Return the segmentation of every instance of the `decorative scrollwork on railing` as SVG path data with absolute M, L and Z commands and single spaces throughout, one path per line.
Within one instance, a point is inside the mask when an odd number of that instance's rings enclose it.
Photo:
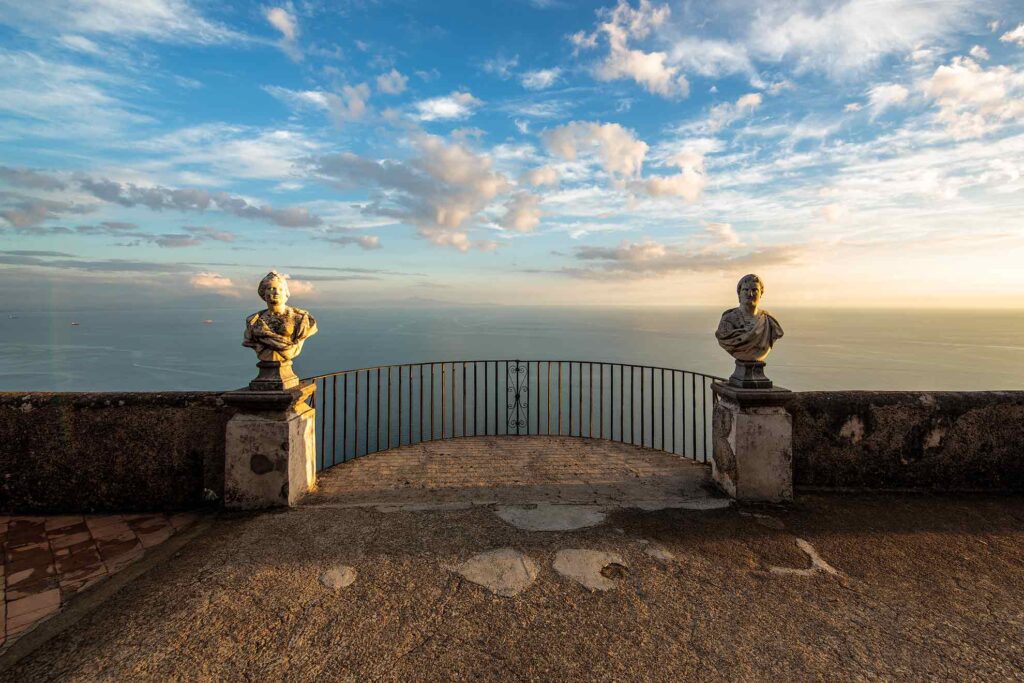
M 517 361 L 508 363 L 507 378 L 507 432 L 519 434 L 528 430 L 528 418 L 529 376 L 528 365 Z

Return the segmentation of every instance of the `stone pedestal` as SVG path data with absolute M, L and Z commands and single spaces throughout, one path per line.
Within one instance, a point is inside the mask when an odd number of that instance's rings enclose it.
M 222 395 L 225 402 L 237 408 L 239 412 L 227 423 L 224 504 L 228 509 L 253 509 L 294 505 L 307 493 L 316 489 L 315 411 L 306 403 L 316 388 L 311 384 L 284 391 L 266 391 L 240 390 Z
M 779 387 L 768 389 L 745 389 L 716 382 L 711 388 L 718 398 L 713 415 L 713 478 L 733 498 L 743 501 L 778 502 L 791 500 L 793 496 L 792 453 L 792 420 L 784 406 L 792 392 Z
M 286 391 L 299 386 L 299 379 L 295 374 L 292 368 L 292 360 L 286 361 L 261 361 L 257 362 L 258 376 L 249 382 L 249 390 L 263 392 Z

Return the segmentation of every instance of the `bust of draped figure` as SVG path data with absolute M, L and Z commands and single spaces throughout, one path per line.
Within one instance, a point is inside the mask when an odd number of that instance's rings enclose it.
M 763 376 L 764 361 L 775 343 L 784 333 L 778 320 L 758 306 L 764 291 L 763 281 L 756 275 L 750 274 L 742 277 L 737 286 L 737 293 L 740 306 L 723 312 L 715 335 L 719 343 L 736 361 L 737 371 L 730 379 L 730 383 L 751 388 L 771 388 L 771 381 Z
M 291 368 L 292 360 L 300 354 L 305 340 L 317 332 L 316 320 L 307 311 L 285 305 L 290 295 L 286 278 L 272 270 L 260 283 L 258 289 L 259 296 L 267 303 L 267 308 L 247 317 L 242 345 L 254 349 L 259 360 L 260 375 L 250 383 L 250 388 L 267 390 L 288 389 L 298 385 L 298 380 Z

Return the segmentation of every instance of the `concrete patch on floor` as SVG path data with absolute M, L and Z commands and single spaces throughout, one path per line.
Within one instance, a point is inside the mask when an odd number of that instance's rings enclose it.
M 321 584 L 328 589 L 337 590 L 347 587 L 356 581 L 357 575 L 356 569 L 350 566 L 344 565 L 339 565 L 328 570 L 321 574 L 319 579 Z
M 627 566 L 621 556 L 615 553 L 582 549 L 558 550 L 553 566 L 556 572 L 582 585 L 590 591 L 606 591 L 614 589 L 617 584 L 616 579 L 624 576 Z
M 596 526 L 605 520 L 606 514 L 600 506 L 570 505 L 556 505 L 544 503 L 533 507 L 513 506 L 498 506 L 494 513 L 505 522 L 520 529 L 532 531 L 566 531 Z
M 797 537 L 796 544 L 809 558 L 812 564 L 811 568 L 801 569 L 775 566 L 769 567 L 769 572 L 774 574 L 783 575 L 810 576 L 820 573 L 826 573 L 837 577 L 846 578 L 843 574 L 837 570 L 824 560 L 817 552 L 810 543 Z
M 538 574 L 538 568 L 531 558 L 521 552 L 511 548 L 503 548 L 475 555 L 454 570 L 469 581 L 484 587 L 493 593 L 505 597 L 514 597 L 531 586 Z

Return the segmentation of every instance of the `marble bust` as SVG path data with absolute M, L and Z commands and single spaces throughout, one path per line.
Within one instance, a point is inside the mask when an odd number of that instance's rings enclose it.
M 292 388 L 299 383 L 291 368 L 292 360 L 300 354 L 305 340 L 317 332 L 316 320 L 305 310 L 286 305 L 290 295 L 286 278 L 272 270 L 259 283 L 258 294 L 267 303 L 267 308 L 247 317 L 242 345 L 254 349 L 259 360 L 260 375 L 250 383 L 250 388 L 268 390 Z
M 777 341 L 784 333 L 779 321 L 759 306 L 764 290 L 763 282 L 756 274 L 749 274 L 741 278 L 737 286 L 739 306 L 725 311 L 722 315 L 715 335 L 720 346 L 736 360 L 737 369 L 730 382 L 737 385 L 746 380 L 753 382 L 748 388 L 771 388 L 771 383 L 763 374 L 764 361 Z M 744 376 L 737 380 L 738 375 Z

